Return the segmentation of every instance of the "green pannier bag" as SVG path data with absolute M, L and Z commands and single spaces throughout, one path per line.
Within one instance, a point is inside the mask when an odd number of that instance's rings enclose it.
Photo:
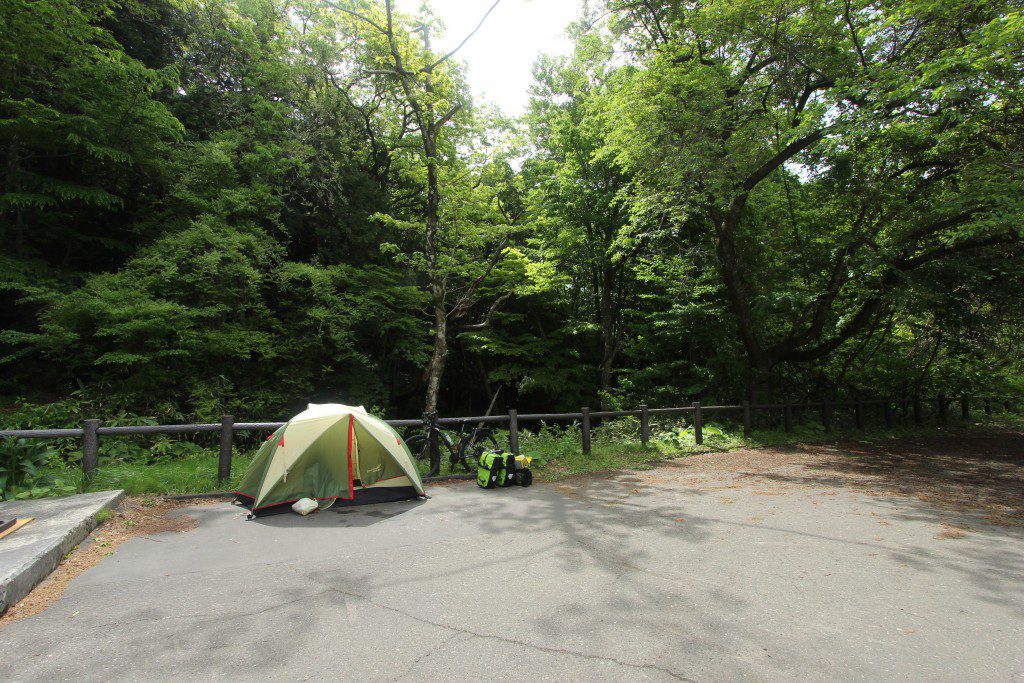
M 501 451 L 484 451 L 480 456 L 478 462 L 477 485 L 487 489 L 514 485 L 515 460 L 512 454 L 505 454 Z

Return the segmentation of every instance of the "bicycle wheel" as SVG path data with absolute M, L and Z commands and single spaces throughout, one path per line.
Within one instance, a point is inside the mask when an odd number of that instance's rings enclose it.
M 422 433 L 414 433 L 404 435 L 404 442 L 409 449 L 414 459 L 419 460 L 424 460 L 429 459 L 429 455 L 424 448 L 426 444 L 426 435 Z
M 427 432 L 418 432 L 408 437 L 405 441 L 416 460 L 422 460 L 429 463 L 428 471 L 426 476 L 436 476 L 440 473 L 441 451 L 447 450 L 450 455 L 455 450 L 450 437 L 443 432 L 438 431 L 438 449 L 436 453 L 431 453 L 430 440 Z
M 480 455 L 486 450 L 498 450 L 498 444 L 491 429 L 482 429 L 475 432 L 471 447 L 467 436 L 460 444 L 457 456 L 457 464 L 468 473 L 476 473 Z

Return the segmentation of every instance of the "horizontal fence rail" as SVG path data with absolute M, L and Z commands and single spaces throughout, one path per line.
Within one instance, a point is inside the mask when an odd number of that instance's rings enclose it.
M 639 417 L 639 438 L 645 447 L 650 441 L 650 418 L 656 416 L 689 415 L 696 445 L 703 444 L 703 430 L 709 413 L 740 412 L 745 438 L 752 434 L 756 412 L 781 411 L 783 429 L 788 433 L 794 432 L 794 420 L 804 421 L 806 411 L 818 410 L 823 428 L 827 431 L 833 427 L 834 410 L 852 408 L 855 428 L 865 429 L 865 407 L 881 406 L 885 427 L 892 427 L 895 421 L 894 408 L 901 409 L 901 419 L 907 420 L 908 412 L 916 425 L 924 422 L 923 407 L 927 402 L 940 425 L 948 421 L 950 406 L 958 399 L 940 394 L 928 401 L 922 396 L 809 402 L 755 403 L 745 402 L 733 405 L 706 405 L 696 402 L 689 406 L 650 408 L 645 404 L 634 410 L 592 411 L 586 407 L 574 413 L 519 413 L 514 409 L 500 415 L 437 418 L 437 424 L 444 426 L 487 424 L 508 424 L 510 451 L 519 455 L 519 424 L 525 422 L 552 422 L 571 421 L 580 425 L 583 454 L 591 454 L 592 420 Z M 224 415 L 219 423 L 127 426 L 101 426 L 99 420 L 85 419 L 81 428 L 0 430 L 0 438 L 56 439 L 61 438 L 82 438 L 82 466 L 86 478 L 93 476 L 99 462 L 99 437 L 125 435 L 174 435 L 208 433 L 219 433 L 221 438 L 218 465 L 218 481 L 222 483 L 230 479 L 234 432 L 243 431 L 274 431 L 288 422 L 234 422 L 234 416 Z M 969 420 L 972 403 L 980 403 L 985 415 L 993 414 L 993 404 L 1002 404 L 1005 409 L 1012 410 L 1012 401 L 1004 396 L 958 396 L 961 417 Z M 385 420 L 392 427 L 413 427 L 425 425 L 423 418 Z

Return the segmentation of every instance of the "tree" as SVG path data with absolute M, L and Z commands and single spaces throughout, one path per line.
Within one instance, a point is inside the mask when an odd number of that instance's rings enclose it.
M 0 239 L 6 247 L 0 257 L 0 359 L 18 362 L 10 386 L 23 386 L 22 375 L 30 379 L 28 385 L 51 386 L 59 381 L 61 370 L 36 361 L 25 349 L 20 335 L 33 333 L 45 304 L 73 284 L 81 272 L 94 272 L 121 264 L 133 247 L 132 221 L 163 187 L 160 158 L 184 133 L 162 99 L 174 86 L 174 71 L 156 56 L 150 64 L 123 50 L 114 37 L 126 26 L 148 13 L 148 6 L 134 3 L 13 0 L 0 5 L 0 131 Z M 170 44 L 163 36 L 152 36 L 150 48 L 157 53 Z
M 449 145 L 449 152 L 454 152 L 453 141 L 446 141 L 443 136 L 458 115 L 466 115 L 468 100 L 451 59 L 479 28 L 501 0 L 496 0 L 486 12 L 477 28 L 452 51 L 439 56 L 431 50 L 429 21 L 415 22 L 411 29 L 402 27 L 403 18 L 395 15 L 392 0 L 385 0 L 383 11 L 365 3 L 331 4 L 339 11 L 353 18 L 367 36 L 366 47 L 376 58 L 363 61 L 379 64 L 378 68 L 370 70 L 366 75 L 387 77 L 397 83 L 402 100 L 411 112 L 421 147 L 426 174 L 426 197 L 423 209 L 425 226 L 422 256 L 430 294 L 434 346 L 425 374 L 426 392 L 424 412 L 436 412 L 441 381 L 449 353 L 450 325 L 466 316 L 477 302 L 481 286 L 501 258 L 508 240 L 502 237 L 497 239 L 482 271 L 474 277 L 463 280 L 463 287 L 456 289 L 451 266 L 459 261 L 459 254 L 449 254 L 447 265 L 442 257 L 448 238 L 458 247 L 458 227 L 450 233 L 442 223 L 442 167 L 446 162 L 444 146 Z M 493 314 L 509 296 L 507 292 L 492 300 L 481 321 L 472 325 L 487 327 Z M 409 38 L 412 31 L 422 34 L 422 49 L 417 48 Z
M 456 50 L 436 52 L 440 24 L 425 5 L 416 16 L 398 14 L 387 0 L 101 0 L 86 2 L 13 0 L 0 6 L 0 234 L 6 247 L 0 258 L 0 391 L 9 401 L 86 400 L 90 414 L 148 413 L 160 420 L 214 419 L 224 411 L 263 419 L 323 399 L 363 403 L 405 418 L 417 407 L 476 413 L 499 398 L 522 409 L 570 410 L 600 397 L 602 407 L 736 398 L 744 389 L 792 395 L 1020 390 L 1024 364 L 1022 207 L 1024 16 L 1009 0 L 893 0 L 882 4 L 851 0 L 640 2 L 609 0 L 573 27 L 574 55 L 539 60 L 530 113 L 520 122 L 471 100 Z
M 1021 195 L 1019 183 L 1021 102 L 1020 34 L 1009 28 L 1019 23 L 1020 9 L 1011 3 L 981 2 L 969 4 L 910 0 L 883 5 L 842 1 L 776 5 L 757 2 L 637 3 L 609 2 L 615 33 L 641 64 L 630 84 L 620 91 L 615 148 L 622 163 L 637 174 L 649 201 L 682 211 L 677 221 L 696 222 L 713 240 L 720 278 L 749 362 L 761 384 L 779 363 L 805 363 L 825 357 L 887 315 L 895 291 L 907 284 L 910 275 L 942 260 L 967 258 L 982 249 L 1014 249 L 1020 238 Z M 818 206 L 802 215 L 787 210 L 792 231 L 771 230 L 761 209 L 792 190 Z M 794 276 L 780 284 L 782 271 Z
M 122 235 L 80 219 L 74 210 L 81 206 L 108 215 L 123 206 L 135 175 L 153 171 L 152 158 L 160 156 L 163 146 L 181 138 L 182 127 L 157 97 L 174 86 L 172 71 L 152 69 L 126 54 L 99 21 L 113 13 L 115 3 L 104 1 L 83 4 L 62 0 L 39 2 L 17 0 L 3 4 L 0 17 L 5 29 L 0 40 L 0 138 L 4 183 L 0 203 L 0 237 L 17 256 L 45 256 L 51 262 L 58 253 L 66 266 L 75 261 L 75 253 L 89 245 L 109 248 Z
M 605 150 L 608 124 L 604 108 L 615 69 L 588 56 L 588 46 L 582 44 L 574 58 L 541 58 L 535 67 L 535 84 L 528 124 L 536 154 L 528 167 L 529 177 L 537 179 L 532 199 L 536 230 L 544 237 L 553 256 L 571 273 L 577 302 L 591 314 L 587 324 L 599 332 L 598 386 L 603 407 L 607 407 L 616 360 L 620 352 L 625 329 L 623 311 L 633 293 L 632 261 L 643 242 L 636 225 L 631 224 L 626 194 L 631 180 Z
M 175 47 L 177 87 L 161 107 L 174 112 L 187 131 L 185 138 L 154 150 L 144 163 L 161 181 L 138 212 L 111 207 L 116 226 L 103 233 L 108 239 L 123 231 L 119 249 L 100 242 L 120 258 L 96 259 L 98 273 L 59 270 L 57 279 L 22 258 L 6 273 L 30 273 L 34 289 L 22 288 L 41 308 L 20 330 L 10 325 L 2 334 L 15 383 L 32 386 L 30 366 L 61 369 L 52 385 L 60 392 L 61 382 L 83 382 L 113 409 L 214 417 L 226 408 L 262 414 L 311 398 L 346 393 L 353 401 L 388 405 L 392 388 L 387 370 L 424 360 L 415 314 L 423 300 L 399 267 L 378 246 L 394 237 L 368 217 L 388 210 L 389 177 L 378 182 L 375 155 L 351 109 L 312 58 L 298 57 L 314 46 L 293 22 L 286 7 L 272 2 L 253 3 L 242 8 L 229 3 L 184 3 L 174 25 L 184 31 Z M 51 240 L 50 215 L 40 212 L 26 214 L 27 234 Z M 76 222 L 96 211 L 69 201 L 65 213 Z M 130 177 L 124 168 L 115 177 Z

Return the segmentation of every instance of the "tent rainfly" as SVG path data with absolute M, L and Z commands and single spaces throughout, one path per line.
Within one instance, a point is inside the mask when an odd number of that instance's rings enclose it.
M 421 480 L 408 447 L 394 429 L 381 420 L 367 413 L 363 407 L 352 407 L 339 404 L 310 404 L 307 410 L 295 416 L 271 435 L 259 450 L 236 493 L 236 502 L 250 509 L 254 516 L 287 511 L 291 503 L 306 497 L 319 501 L 322 508 L 385 502 L 425 496 Z

